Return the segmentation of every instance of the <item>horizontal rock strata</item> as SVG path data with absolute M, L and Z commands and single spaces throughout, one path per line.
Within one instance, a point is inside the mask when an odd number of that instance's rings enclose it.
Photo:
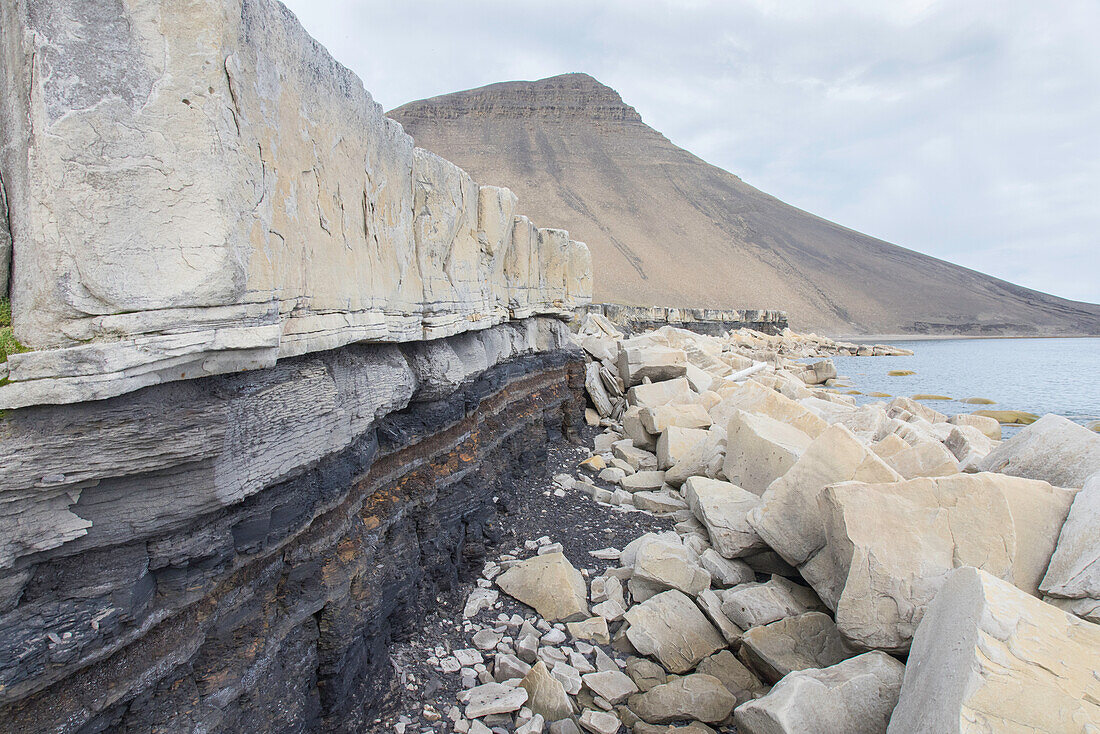
M 6 384 L 0 384 L 0 409 L 101 399 L 167 381 L 274 366 L 278 359 L 364 341 L 403 342 L 444 337 L 538 314 L 569 316 L 572 307 L 591 301 L 591 260 L 587 248 L 560 229 L 540 228 L 518 212 L 516 197 L 506 189 L 479 185 L 457 166 L 415 146 L 399 124 L 385 117 L 357 77 L 334 61 L 281 4 L 272 0 L 214 0 L 201 6 L 174 3 L 116 4 L 109 8 L 67 0 L 16 0 L 0 9 L 0 169 L 5 237 L 0 240 L 0 273 L 12 260 L 10 291 L 16 337 L 32 351 L 10 357 Z
M 534 319 L 442 340 L 410 345 L 357 345 L 282 361 L 273 369 L 167 384 L 96 403 L 9 411 L 0 437 L 6 513 L 0 545 L 6 551 L 0 605 L 0 719 L 10 731 L 172 730 L 243 731 L 363 731 L 389 688 L 388 642 L 480 560 L 497 535 L 495 518 L 541 469 L 547 441 L 574 429 L 582 413 L 583 368 L 576 352 L 564 348 L 561 321 Z

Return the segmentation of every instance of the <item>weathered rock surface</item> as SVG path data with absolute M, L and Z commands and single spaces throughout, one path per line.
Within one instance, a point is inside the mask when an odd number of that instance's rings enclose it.
M 729 692 L 733 693 L 739 704 L 767 691 L 767 686 L 751 671 L 740 662 L 733 653 L 728 650 L 722 650 L 701 661 L 696 668 L 696 672 L 713 676 L 719 679 Z
M 1020 431 L 988 454 L 978 467 L 982 471 L 998 472 L 1010 475 L 1044 480 L 1056 486 L 1071 488 L 1081 488 L 1088 477 L 1100 471 L 1100 435 L 1062 416 L 1048 414 Z
M 749 551 L 767 547 L 746 518 L 747 514 L 760 504 L 760 497 L 742 489 L 732 483 L 695 476 L 684 482 L 683 493 L 685 499 L 695 516 L 707 529 L 712 545 L 723 557 L 731 559 L 743 555 Z
M 984 571 L 964 566 L 948 575 L 925 614 L 913 640 L 898 702 L 890 721 L 888 734 L 922 734 L 929 732 L 1001 731 L 1010 732 L 1083 732 L 1100 727 L 1100 680 L 1097 676 L 1100 626 L 1081 620 L 1040 601 Z
M 862 443 L 849 429 L 841 425 L 833 425 L 812 441 L 805 451 L 785 474 L 773 482 L 762 495 L 760 508 L 750 513 L 748 521 L 764 541 L 790 563 L 797 565 L 803 563 L 825 544 L 825 535 L 818 499 L 827 485 L 852 480 L 873 483 L 901 481 L 902 477 Z
M 32 351 L 10 358 L 9 383 L 0 386 L 0 408 L 103 399 L 158 383 L 273 366 L 278 359 L 365 341 L 405 342 L 439 338 L 541 313 L 562 315 L 591 299 L 591 256 L 562 230 L 538 229 L 516 213 L 516 197 L 506 189 L 478 186 L 461 168 L 418 148 L 398 124 L 387 118 L 351 72 L 335 62 L 279 3 L 220 0 L 198 9 L 172 4 L 145 9 L 117 7 L 103 14 L 82 3 L 22 1 L 5 6 L 3 99 L 3 186 L 12 243 L 11 293 L 15 333 Z M 52 73 L 31 73 L 44 48 Z M 111 51 L 89 45 L 88 38 L 112 38 Z
M 624 342 L 620 347 L 617 362 L 618 371 L 628 388 L 639 384 L 647 377 L 653 382 L 659 382 L 682 376 L 686 373 L 687 358 L 683 350 L 663 347 L 657 345 L 647 344 L 626 347 Z
M 897 703 L 905 666 L 890 656 L 876 650 L 849 659 L 827 668 L 803 670 L 791 673 L 778 682 L 767 695 L 739 706 L 735 713 L 739 733 L 753 734 L 885 734 L 893 710 Z
M 819 612 L 807 612 L 748 630 L 742 638 L 741 655 L 766 682 L 774 683 L 793 671 L 811 668 L 825 668 L 858 654 L 859 650 L 848 643 L 841 635 L 832 619 L 826 614 Z
M 575 569 L 561 552 L 536 556 L 513 566 L 495 581 L 504 593 L 534 608 L 545 620 L 577 622 L 590 618 L 587 603 L 587 590 L 581 573 Z
M 1048 596 L 1066 599 L 1088 599 L 1097 600 L 1100 606 L 1100 473 L 1087 479 L 1082 490 L 1075 497 L 1059 536 L 1055 550 L 1039 589 Z
M 793 583 L 779 576 L 774 576 L 766 583 L 749 582 L 722 592 L 722 609 L 729 619 L 744 630 L 766 624 L 815 609 L 823 608 L 812 590 Z
M 637 551 L 632 579 L 639 579 L 661 589 L 676 589 L 693 596 L 710 587 L 710 575 L 696 563 L 688 549 L 678 539 L 653 538 L 641 544 Z
M 544 662 L 540 660 L 533 665 L 521 681 L 520 686 L 527 694 L 526 704 L 534 713 L 542 715 L 546 721 L 555 721 L 571 717 L 574 714 L 569 697 L 560 681 L 552 675 Z
M 718 722 L 728 717 L 736 704 L 736 698 L 718 678 L 701 672 L 681 677 L 657 686 L 631 699 L 630 708 L 642 719 L 650 723 L 665 723 L 682 719 L 692 719 L 704 722 Z
M 1075 493 L 1035 480 L 984 473 L 876 485 L 845 483 L 828 487 L 821 498 L 826 534 L 826 549 L 802 568 L 803 575 L 836 612 L 836 622 L 844 635 L 870 649 L 905 650 L 922 615 L 947 573 L 958 566 L 973 565 L 1009 581 L 1028 593 L 1036 595 Z
M 629 625 L 626 635 L 635 648 L 643 654 L 654 656 L 665 668 L 674 673 L 682 673 L 692 670 L 699 661 L 727 645 L 722 637 L 690 598 L 676 590 L 670 590 L 656 595 L 644 602 L 633 606 L 627 611 L 626 618 Z
M 737 410 L 731 419 L 727 431 L 727 443 L 724 471 L 728 480 L 754 494 L 761 495 L 773 481 L 785 474 L 808 448 L 812 440 L 810 436 L 793 426 L 770 417 Z

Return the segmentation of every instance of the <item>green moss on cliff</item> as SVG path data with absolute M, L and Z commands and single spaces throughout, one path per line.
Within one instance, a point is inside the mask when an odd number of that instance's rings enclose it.
M 6 362 L 9 355 L 30 351 L 17 341 L 12 328 L 10 299 L 0 298 L 0 363 Z

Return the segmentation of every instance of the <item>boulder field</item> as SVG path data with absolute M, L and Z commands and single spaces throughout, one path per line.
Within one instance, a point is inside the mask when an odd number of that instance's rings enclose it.
M 549 536 L 488 564 L 473 597 L 497 589 L 534 609 L 526 614 L 495 614 L 502 602 L 466 616 L 462 627 L 484 654 L 474 666 L 440 662 L 465 677 L 467 690 L 448 714 L 456 732 L 737 732 L 741 734 L 899 734 L 911 732 L 1087 732 L 1100 728 L 1100 604 L 1098 522 L 1100 436 L 1052 414 L 1004 441 L 997 422 L 978 416 L 946 416 L 906 397 L 861 406 L 827 386 L 837 377 L 830 364 L 807 367 L 786 355 L 813 352 L 817 339 L 742 331 L 715 337 L 671 327 L 628 337 L 600 315 L 589 314 L 576 324 L 594 378 L 586 381 L 593 446 L 574 472 L 555 476 L 555 496 L 580 493 L 626 517 L 652 515 L 667 522 L 623 545 L 588 552 L 589 562 L 576 569 Z

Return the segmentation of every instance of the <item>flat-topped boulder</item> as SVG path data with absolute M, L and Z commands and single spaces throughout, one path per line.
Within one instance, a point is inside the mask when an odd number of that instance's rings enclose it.
M 1047 414 L 992 450 L 977 467 L 982 470 L 1047 481 L 1056 486 L 1081 488 L 1088 477 L 1100 471 L 1100 435 L 1059 415 Z
M 616 361 L 619 375 L 628 388 L 640 384 L 647 378 L 653 382 L 660 382 L 683 376 L 686 372 L 687 357 L 683 350 L 655 345 L 621 346 Z
M 674 679 L 631 698 L 629 706 L 640 718 L 649 723 L 664 723 L 685 719 L 714 723 L 727 719 L 736 704 L 736 698 L 717 677 L 701 673 L 695 673 Z
M 823 511 L 826 540 L 823 550 L 800 568 L 801 573 L 836 613 L 837 626 L 846 637 L 868 648 L 905 651 L 924 612 L 945 577 L 954 568 L 970 564 L 1009 581 L 1029 594 L 1037 594 L 1075 493 L 1035 480 L 983 473 L 875 485 L 852 482 L 828 486 L 819 501 Z
M 723 471 L 730 481 L 748 491 L 758 495 L 762 494 L 769 485 L 788 471 L 808 448 L 812 440 L 810 436 L 791 425 L 767 416 L 743 411 L 736 411 L 730 421 L 727 430 L 727 445 Z
M 950 573 L 943 581 L 914 636 L 899 697 L 888 727 L 888 734 L 960 733 L 970 731 L 1083 732 L 1100 726 L 1100 679 L 1097 675 L 1097 661 L 1100 657 L 1100 625 L 1083 621 L 1033 597 L 986 572 L 964 566 Z

